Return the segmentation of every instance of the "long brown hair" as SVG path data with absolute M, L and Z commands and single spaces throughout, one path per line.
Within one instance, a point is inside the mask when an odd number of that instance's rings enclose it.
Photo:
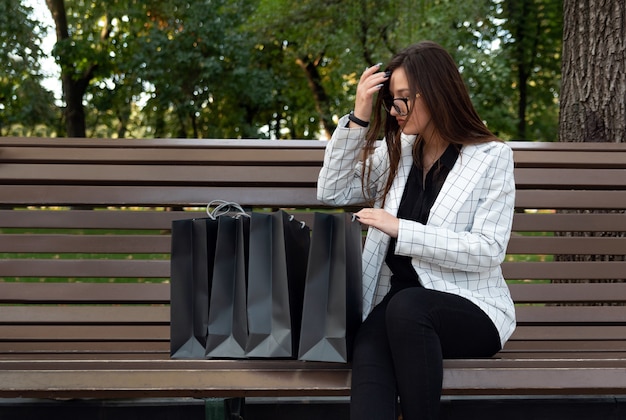
M 499 139 L 486 127 L 473 106 L 466 86 L 451 55 L 441 46 L 431 41 L 424 41 L 413 45 L 396 54 L 390 61 L 385 70 L 391 73 L 398 68 L 403 68 L 407 76 L 412 97 L 419 93 L 431 113 L 431 121 L 437 134 L 443 139 L 451 143 L 459 145 L 486 142 Z M 372 153 L 382 132 L 388 147 L 390 167 L 384 190 L 380 197 L 370 197 L 372 202 L 379 198 L 385 199 L 397 174 L 401 155 L 401 130 L 397 120 L 386 112 L 383 107 L 383 99 L 391 96 L 388 80 L 379 91 L 375 105 L 373 122 L 367 134 L 364 150 L 364 160 Z M 417 164 L 421 164 L 420 143 L 423 139 L 419 134 L 413 150 L 414 160 Z M 363 185 L 365 191 L 365 185 L 370 182 L 371 168 L 364 164 Z M 409 114 L 414 111 L 411 107 Z

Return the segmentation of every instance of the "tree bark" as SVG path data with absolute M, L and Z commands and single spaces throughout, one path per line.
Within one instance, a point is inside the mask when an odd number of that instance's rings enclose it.
M 624 0 L 564 0 L 563 58 L 562 65 L 562 85 L 560 97 L 559 140 L 563 142 L 626 142 L 626 6 Z M 624 261 L 624 255 L 561 255 L 554 258 L 559 261 Z M 617 232 L 568 232 L 561 235 L 574 236 L 625 236 Z M 585 212 L 590 210 L 581 209 L 573 212 Z M 608 279 L 600 282 L 620 281 Z
M 626 6 L 624 0 L 565 0 L 564 5 L 562 80 L 560 111 L 559 140 L 565 142 L 626 142 Z

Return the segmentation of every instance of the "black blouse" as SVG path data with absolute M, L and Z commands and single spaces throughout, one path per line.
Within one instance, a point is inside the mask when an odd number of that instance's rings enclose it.
M 450 144 L 442 155 L 429 171 L 424 182 L 422 169 L 415 164 L 411 168 L 399 207 L 397 217 L 403 219 L 411 220 L 426 224 L 431 209 L 449 173 L 456 161 L 460 151 L 458 145 Z M 396 239 L 392 237 L 385 260 L 392 273 L 391 283 L 392 287 L 403 287 L 419 285 L 418 276 L 411 263 L 411 257 L 395 255 Z

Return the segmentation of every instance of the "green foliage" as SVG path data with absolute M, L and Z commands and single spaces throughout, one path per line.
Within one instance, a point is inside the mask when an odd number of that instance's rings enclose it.
M 510 63 L 515 78 L 512 78 L 514 87 L 513 96 L 516 100 L 518 126 L 514 136 L 519 139 L 556 141 L 558 130 L 558 96 L 560 89 L 562 31 L 563 21 L 562 0 L 521 0 L 503 2 L 500 16 L 504 22 L 502 26 L 506 33 L 503 45 L 504 58 Z
M 53 132 L 56 118 L 53 94 L 43 88 L 41 84 L 43 77 L 40 61 L 43 56 L 40 46 L 40 37 L 45 35 L 46 28 L 39 27 L 37 23 L 30 16 L 32 10 L 12 0 L 0 0 L 0 56 L 3 57 L 0 73 L 0 135 L 49 135 Z
M 479 114 L 501 138 L 556 139 L 558 104 L 562 10 L 558 0 L 501 1 L 413 0 L 406 2 L 383 0 L 342 1 L 338 0 L 190 0 L 175 3 L 163 0 L 113 0 L 105 2 L 77 0 L 65 1 L 68 37 L 56 45 L 54 53 L 66 76 L 89 81 L 83 98 L 88 136 L 99 137 L 281 138 L 318 138 L 330 135 L 339 117 L 352 109 L 357 81 L 363 68 L 389 59 L 393 53 L 418 40 L 431 39 L 445 46 L 458 62 Z M 9 121 L 4 112 L 0 121 L 5 128 L 20 120 L 30 127 L 41 125 L 54 128 L 53 98 L 41 88 L 37 69 L 39 54 L 35 44 L 28 60 L 32 84 L 30 88 L 16 76 L 0 80 L 0 95 L 18 98 L 17 91 L 39 99 L 28 106 L 26 99 L 11 105 L 15 113 Z M 23 43 L 35 42 L 42 34 L 35 22 L 28 20 L 28 11 L 21 6 L 11 32 L 23 36 Z M 19 50 L 2 31 L 0 52 Z M 16 63 L 2 64 L 3 70 L 15 72 Z M 13 4 L 7 0 L 0 0 L 1 13 Z

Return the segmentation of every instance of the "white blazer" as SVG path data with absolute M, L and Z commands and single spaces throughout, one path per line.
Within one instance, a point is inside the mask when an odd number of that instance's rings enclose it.
M 456 162 L 449 174 L 432 208 L 426 225 L 401 218 L 395 254 L 412 257 L 412 264 L 424 288 L 457 294 L 468 299 L 480 307 L 491 319 L 498 330 L 502 346 L 515 330 L 515 308 L 501 269 L 510 235 L 514 208 L 515 192 L 513 152 L 505 142 L 493 142 L 463 146 Z M 339 206 L 359 204 L 365 201 L 361 183 L 361 152 L 365 139 L 366 129 L 345 127 L 348 121 L 344 115 L 326 148 L 324 163 L 319 175 L 317 191 L 318 199 L 328 205 Z M 377 229 L 369 228 L 363 251 L 363 308 L 365 317 L 389 290 L 391 271 L 384 262 L 390 237 Z M 401 163 L 384 207 L 389 213 L 396 215 L 413 161 L 412 149 L 416 136 L 402 135 Z M 386 143 L 382 142 L 367 162 L 372 168 L 370 189 L 374 194 L 384 188 L 389 166 Z M 380 207 L 381 200 L 375 206 Z

